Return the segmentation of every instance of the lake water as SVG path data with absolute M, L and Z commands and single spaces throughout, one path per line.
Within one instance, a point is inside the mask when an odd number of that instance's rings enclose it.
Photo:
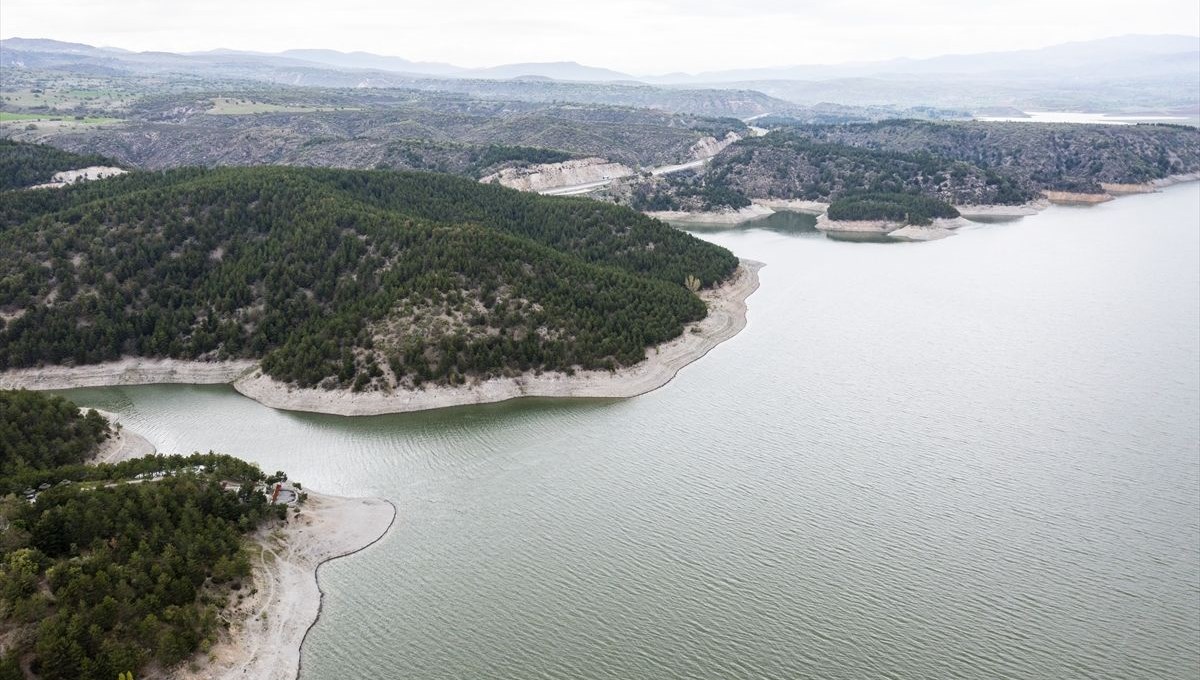
M 913 244 L 838 243 L 802 226 L 702 231 L 702 236 L 766 264 L 746 329 L 656 392 L 629 401 L 528 402 L 356 420 L 272 411 L 221 387 L 155 386 L 70 391 L 78 402 L 118 411 L 163 450 L 217 449 L 288 471 L 307 486 L 334 494 L 386 496 L 400 508 L 394 531 L 373 549 L 324 567 L 325 611 L 303 652 L 305 680 L 332 678 L 1195 678 L 1200 675 L 1200 184 L 1084 208 L 1055 207 L 1020 221 L 973 226 L 944 241 Z
M 1116 114 L 1073 112 L 1026 112 L 1024 116 L 978 116 L 976 120 L 988 122 L 1039 122 L 1087 124 L 1132 125 L 1143 123 L 1165 123 L 1198 126 L 1200 122 L 1195 115 L 1158 115 Z

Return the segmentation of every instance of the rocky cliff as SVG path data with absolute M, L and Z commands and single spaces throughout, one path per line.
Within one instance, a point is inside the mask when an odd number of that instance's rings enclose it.
M 507 187 L 521 190 L 538 192 L 563 187 L 601 182 L 633 175 L 634 170 L 623 164 L 612 162 L 602 158 L 594 157 L 555 163 L 541 164 L 523 167 L 508 168 L 484 177 L 480 181 L 486 183 L 496 183 Z
M 716 155 L 733 143 L 738 141 L 743 138 L 733 131 L 729 132 L 721 139 L 711 136 L 704 137 L 694 144 L 690 150 L 690 155 L 692 159 L 698 160 L 710 158 Z

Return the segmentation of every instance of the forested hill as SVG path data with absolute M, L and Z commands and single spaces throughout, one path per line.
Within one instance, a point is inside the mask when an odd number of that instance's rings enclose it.
M 877 123 L 824 126 L 797 126 L 793 133 L 817 141 L 844 144 L 861 148 L 906 153 L 923 153 L 953 161 L 959 161 L 1009 177 L 1028 189 L 1088 192 L 1101 192 L 1100 183 L 1141 183 L 1171 175 L 1200 171 L 1200 129 L 1188 126 L 1146 124 L 1132 125 L 1096 125 L 1012 122 L 930 122 L 911 120 L 894 120 Z
M 78 169 L 98 165 L 116 166 L 116 162 L 102 156 L 91 154 L 78 154 L 43 145 L 17 142 L 6 139 L 0 139 L 0 191 L 26 187 L 49 181 L 55 173 L 66 170 Z
M 765 136 L 738 141 L 715 158 L 702 172 L 638 181 L 618 196 L 636 208 L 654 210 L 677 209 L 702 210 L 748 205 L 751 199 L 798 199 L 831 201 L 850 193 L 909 193 L 959 205 L 1024 203 L 1044 191 L 1103 192 L 1102 183 L 1142 183 L 1172 175 L 1200 172 L 1200 129 L 1162 125 L 1094 125 L 896 120 L 869 124 L 781 126 Z
M 243 535 L 265 521 L 284 517 L 287 506 L 270 506 L 259 484 L 269 481 L 256 466 L 224 455 L 152 456 L 110 465 L 82 466 L 77 444 L 88 444 L 105 424 L 91 415 L 82 417 L 73 402 L 36 393 L 0 391 L 0 526 L 0 678 L 7 680 L 33 676 L 45 680 L 113 680 L 119 673 L 134 672 L 138 678 L 149 665 L 168 670 L 214 640 L 229 606 L 237 602 L 251 572 Z M 149 472 L 165 473 L 143 483 L 125 483 L 136 476 Z M 40 490 L 28 500 L 17 495 L 28 486 Z
M 0 476 L 9 476 L 28 471 L 84 462 L 111 433 L 108 422 L 93 409 L 84 414 L 73 404 L 65 399 L 24 391 L 0 391 Z
M 632 211 L 586 199 L 545 198 L 445 175 L 286 168 L 230 168 L 139 173 L 51 192 L 11 192 L 1 195 L 0 218 L 0 369 L 52 364 L 88 364 L 129 355 L 207 360 L 234 358 L 262 359 L 263 370 L 275 378 L 305 386 L 364 389 L 407 387 L 540 370 L 617 367 L 642 361 L 646 347 L 678 336 L 686 323 L 705 317 L 705 305 L 683 285 L 690 274 L 709 286 L 728 277 L 738 265 L 734 255 Z
M 670 209 L 711 210 L 726 206 L 737 208 L 749 204 L 753 198 L 773 198 L 830 201 L 848 193 L 863 192 L 920 194 L 949 203 L 1019 203 L 1032 199 L 1036 193 L 1009 177 L 965 163 L 923 153 L 905 153 L 858 148 L 843 144 L 818 143 L 794 133 L 779 131 L 765 136 L 744 140 L 732 145 L 712 161 L 703 172 L 690 176 L 683 173 L 633 188 L 629 204 L 639 209 L 660 210 Z

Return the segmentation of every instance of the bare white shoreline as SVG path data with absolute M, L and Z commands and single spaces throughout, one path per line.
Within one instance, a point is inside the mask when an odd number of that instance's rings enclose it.
M 47 390 L 146 384 L 227 384 L 258 365 L 253 361 L 205 362 L 128 357 L 118 361 L 78 366 L 49 366 L 38 368 L 14 369 L 0 373 L 0 389 L 16 389 Z
M 389 501 L 377 498 L 346 498 L 305 491 L 309 495 L 298 513 L 290 512 L 286 524 L 271 523 L 251 536 L 254 565 L 251 582 L 239 592 L 250 596 L 234 605 L 229 629 L 223 631 L 211 649 L 195 653 L 190 661 L 165 671 L 151 667 L 145 677 L 175 680 L 238 680 L 249 677 L 273 680 L 293 680 L 299 676 L 302 645 L 321 614 L 323 595 L 319 585 L 319 570 L 324 563 L 362 551 L 384 538 L 396 520 L 397 508 Z M 90 463 L 113 463 L 156 453 L 152 443 L 127 427 L 116 428 L 116 436 L 104 443 Z M 115 426 L 120 420 L 117 414 L 95 409 Z
M 229 629 L 208 652 L 200 652 L 192 660 L 168 676 L 174 680 L 229 680 L 249 678 L 272 680 L 294 680 L 299 675 L 303 642 L 320 617 L 323 595 L 319 583 L 319 568 L 327 562 L 365 550 L 385 537 L 397 517 L 396 507 L 389 501 L 376 498 L 347 498 L 318 494 L 307 490 L 308 497 L 299 514 L 290 513 L 287 525 L 263 528 L 253 537 L 255 593 L 241 602 Z
M 101 463 L 117 463 L 127 460 L 153 455 L 157 452 L 156 447 L 144 437 L 138 433 L 127 428 L 121 423 L 119 415 L 100 409 L 80 408 L 81 411 L 95 410 L 101 415 L 108 420 L 113 429 L 114 435 L 100 446 L 89 462 L 94 464 Z
M 803 213 L 813 215 L 823 214 L 829 207 L 829 203 L 797 199 L 754 199 L 751 205 L 737 210 L 728 209 L 716 211 L 651 211 L 643 214 L 665 221 L 710 226 L 731 226 L 764 218 L 781 211 Z
M 824 214 L 817 218 L 816 228 L 824 232 L 835 234 L 859 234 L 885 236 L 897 241 L 913 242 L 937 240 L 953 235 L 954 230 L 969 224 L 964 218 L 935 218 L 930 225 L 908 225 L 902 222 L 887 220 L 831 220 Z
M 770 208 L 776 211 L 784 211 L 797 212 L 814 215 L 819 215 L 825 213 L 828 209 L 830 204 L 825 202 L 799 199 L 755 199 L 754 204 Z
M 586 398 L 625 398 L 641 395 L 665 385 L 685 366 L 701 358 L 717 345 L 739 333 L 746 326 L 746 299 L 758 288 L 761 263 L 743 260 L 734 276 L 718 288 L 700 293 L 710 309 L 705 319 L 689 325 L 679 337 L 648 350 L 646 360 L 636 365 L 614 371 L 580 371 L 570 376 L 557 372 L 488 380 L 460 387 L 435 386 L 393 393 L 334 391 L 292 388 L 257 371 L 234 382 L 234 388 L 244 395 L 273 408 L 351 416 L 387 414 L 499 402 L 523 397 Z
M 706 355 L 712 348 L 739 333 L 746 325 L 746 299 L 759 287 L 758 271 L 764 264 L 744 259 L 733 276 L 719 287 L 699 293 L 708 306 L 706 319 L 688 325 L 680 337 L 647 350 L 647 359 L 639 364 L 614 371 L 580 371 L 571 376 L 555 372 L 490 380 L 458 387 L 436 386 L 390 393 L 337 391 L 294 388 L 263 375 L 254 361 L 198 362 L 128 358 L 115 362 L 75 367 L 52 366 L 0 372 L 0 388 L 48 389 L 167 383 L 196 384 L 231 384 L 238 392 L 271 408 L 341 415 L 375 415 L 498 402 L 523 397 L 588 398 L 625 398 L 644 394 L 667 384 L 682 368 Z
M 964 219 L 1016 218 L 1035 215 L 1048 207 L 1051 203 L 1043 198 L 1021 204 L 1015 205 L 993 204 L 961 205 L 954 206 Z
M 720 211 L 697 212 L 679 211 L 654 211 L 645 213 L 646 215 L 669 222 L 686 222 L 699 225 L 732 225 L 763 218 L 776 212 L 769 207 L 756 204 L 751 205 L 737 210 L 728 209 Z
M 1200 180 L 1200 172 L 1174 175 L 1140 184 L 1124 184 L 1102 183 L 1105 193 L 1089 194 L 1070 192 L 1044 191 L 1041 198 L 1017 205 L 992 204 L 960 205 L 955 206 L 962 217 L 968 219 L 1015 218 L 1035 215 L 1055 203 L 1079 205 L 1106 202 L 1122 195 L 1154 192 L 1176 184 Z M 646 212 L 647 215 L 667 221 L 703 225 L 734 226 L 762 218 L 779 211 L 797 212 L 821 216 L 827 211 L 829 203 L 796 199 L 752 199 L 753 205 L 737 211 L 727 209 L 719 211 L 668 211 Z M 851 229 L 841 231 L 876 231 L 876 229 Z

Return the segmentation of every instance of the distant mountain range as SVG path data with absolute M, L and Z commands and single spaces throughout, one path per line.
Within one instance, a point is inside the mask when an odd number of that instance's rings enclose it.
M 573 62 L 522 63 L 469 69 L 446 63 L 412 61 L 401 57 L 320 49 L 300 49 L 271 54 L 221 49 L 198 53 L 138 52 L 44 39 L 0 39 L 0 67 L 67 71 L 95 75 L 155 75 L 186 74 L 199 78 L 265 82 L 279 85 L 340 88 L 402 88 L 531 101 L 564 101 L 645 107 L 707 115 L 730 115 L 745 118 L 831 103 L 856 107 L 929 108 L 972 112 L 999 109 L 1031 111 L 1155 112 L 1195 119 L 1200 111 L 1200 37 L 1176 35 L 1131 35 L 1035 49 L 831 65 L 806 65 L 641 77 Z
M 926 75 L 993 76 L 1045 75 L 1049 71 L 1096 71 L 1113 67 L 1126 69 L 1133 63 L 1142 73 L 1183 64 L 1200 74 L 1200 36 L 1168 35 L 1128 35 L 1089 41 L 1066 43 L 1038 49 L 946 55 L 923 59 L 904 58 L 882 61 L 836 64 L 822 64 L 706 72 L 693 75 L 680 74 L 643 78 L 647 82 L 676 83 L 723 83 L 768 80 L 827 80 L 849 78 Z
M 287 67 L 321 67 L 355 71 L 396 73 L 412 77 L 423 77 L 504 80 L 530 77 L 575 82 L 638 82 L 634 76 L 607 69 L 591 67 L 568 61 L 508 64 L 485 68 L 466 68 L 444 63 L 411 61 L 400 57 L 380 55 L 364 52 L 345 52 L 323 49 L 295 49 L 277 53 L 216 49 L 208 51 L 185 53 L 151 52 L 132 52 L 118 48 L 102 47 L 45 39 L 8 38 L 0 41 L 0 50 L 16 53 L 31 53 L 67 55 L 127 62 L 163 62 L 205 64 L 255 63 L 264 66 Z
M 222 49 L 181 54 L 158 52 L 135 52 L 53 40 L 14 38 L 0 40 L 0 49 L 134 59 L 174 57 L 204 61 L 250 60 L 277 66 L 317 65 L 347 70 L 379 71 L 441 78 L 506 79 L 532 77 L 581 82 L 638 82 L 667 85 L 721 84 L 781 80 L 821 81 L 848 78 L 890 78 L 910 76 L 979 76 L 1011 78 L 1030 75 L 1043 76 L 1049 72 L 1091 75 L 1119 74 L 1128 78 L 1183 71 L 1200 75 L 1200 37 L 1180 35 L 1129 35 L 1088 41 L 1068 43 L 1037 49 L 939 56 L 925 59 L 905 59 L 839 64 L 819 64 L 641 76 L 565 61 L 508 64 L 485 68 L 465 68 L 446 63 L 413 61 L 395 56 L 321 49 L 295 49 L 277 53 L 241 51 Z

